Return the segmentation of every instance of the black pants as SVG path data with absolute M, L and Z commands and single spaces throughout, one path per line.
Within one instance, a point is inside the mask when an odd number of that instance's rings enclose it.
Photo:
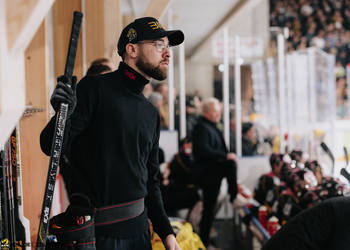
M 149 231 L 147 229 L 147 231 L 140 235 L 128 238 L 116 238 L 102 237 L 100 236 L 96 237 L 96 249 L 99 250 L 105 249 L 116 250 L 152 250 L 150 235 Z
M 203 192 L 203 207 L 202 218 L 200 224 L 200 236 L 203 243 L 207 246 L 209 242 L 209 237 L 210 229 L 214 220 L 215 216 L 214 212 L 218 196 L 220 190 L 221 182 L 223 178 L 227 178 L 228 184 L 229 184 L 228 191 L 230 195 L 230 201 L 234 200 L 237 194 L 237 170 L 236 163 L 232 161 L 227 160 L 227 161 L 217 163 L 215 166 L 211 166 L 205 170 L 199 184 Z

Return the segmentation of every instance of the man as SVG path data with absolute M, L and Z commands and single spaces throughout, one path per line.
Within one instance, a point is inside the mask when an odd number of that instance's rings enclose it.
M 153 223 L 153 227 L 162 239 L 166 249 L 176 250 L 180 249 L 178 245 L 163 206 L 159 185 L 159 176 L 158 151 L 160 128 L 160 120 L 158 111 L 142 94 L 143 89 L 150 79 L 164 80 L 167 76 L 170 53 L 169 46 L 174 46 L 183 42 L 184 36 L 181 30 L 165 31 L 156 19 L 150 17 L 138 18 L 124 28 L 118 42 L 118 53 L 123 60 L 116 71 L 102 75 L 84 77 L 78 85 L 75 99 L 75 91 L 59 81 L 51 99 L 51 104 L 57 112 L 61 100 L 69 103 L 70 110 L 67 125 L 67 140 L 63 152 L 73 163 L 71 193 L 82 193 L 88 196 L 93 204 L 97 209 L 95 220 L 96 244 L 97 249 L 119 249 L 128 250 L 151 249 L 148 225 L 148 216 Z M 41 147 L 45 153 L 49 155 L 55 119 L 52 119 L 41 134 Z
M 193 151 L 198 179 L 198 183 L 203 192 L 203 201 L 204 209 L 202 215 L 202 219 L 200 223 L 200 235 L 202 240 L 205 245 L 208 245 L 209 241 L 209 234 L 214 218 L 214 211 L 222 180 L 225 176 L 228 179 L 230 199 L 232 202 L 235 198 L 237 193 L 236 170 L 236 155 L 228 152 L 221 131 L 216 127 L 221 118 L 221 108 L 218 100 L 214 98 L 209 98 L 203 101 L 202 111 L 202 115 L 199 119 L 197 124 L 194 128 L 193 133 Z
M 277 249 L 292 250 L 296 249 L 301 250 L 324 250 L 328 249 L 337 250 L 349 249 L 350 243 L 350 235 L 349 237 L 350 227 L 349 219 L 350 213 L 350 197 L 338 197 L 336 198 L 332 198 L 322 202 L 315 206 L 302 212 L 289 221 L 263 246 L 262 250 L 273 250 Z

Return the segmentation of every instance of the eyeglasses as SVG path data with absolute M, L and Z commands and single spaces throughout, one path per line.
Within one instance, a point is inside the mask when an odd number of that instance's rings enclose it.
M 139 42 L 140 44 L 144 43 L 145 44 L 150 43 L 155 44 L 156 48 L 158 52 L 164 52 L 165 50 L 170 48 L 170 45 L 169 44 L 165 44 L 165 42 L 161 40 L 154 40 L 156 41 L 144 42 Z

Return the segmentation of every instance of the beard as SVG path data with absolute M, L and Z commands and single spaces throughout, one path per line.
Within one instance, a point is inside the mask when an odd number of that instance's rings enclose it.
M 167 68 L 163 69 L 160 68 L 160 65 L 156 66 L 154 66 L 150 63 L 146 62 L 143 58 L 145 57 L 142 55 L 140 55 L 136 62 L 136 65 L 139 69 L 152 78 L 153 78 L 160 81 L 165 80 L 167 77 L 168 72 Z

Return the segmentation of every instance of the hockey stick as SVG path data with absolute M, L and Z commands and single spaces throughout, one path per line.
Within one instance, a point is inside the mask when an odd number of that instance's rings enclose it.
M 331 151 L 328 147 L 324 142 L 321 142 L 320 146 L 321 146 L 323 150 L 327 153 L 330 158 L 332 162 L 332 176 L 334 175 L 335 159 L 332 152 Z
M 349 161 L 347 149 L 344 145 L 344 155 L 345 153 L 346 166 L 343 168 L 342 168 L 340 173 L 350 182 L 350 175 L 348 171 L 346 169 L 348 165 Z
M 9 237 L 10 249 L 15 248 L 16 244 L 15 223 L 15 217 L 14 198 L 13 187 L 12 176 L 12 172 L 11 151 L 11 137 L 5 144 L 5 156 L 6 176 L 7 187 L 8 197 L 8 202 L 9 222 Z
M 22 178 L 22 168 L 21 157 L 20 138 L 20 134 L 18 125 L 17 125 L 15 130 L 16 132 L 15 136 L 16 142 L 16 152 L 17 162 L 16 171 L 17 187 L 16 185 L 17 191 L 17 197 L 18 217 L 22 224 L 24 228 L 25 240 L 23 249 L 31 249 L 30 246 L 30 224 L 29 220 L 25 217 L 24 218 L 23 207 L 23 199 Z
M 44 197 L 38 232 L 37 243 L 36 249 L 45 249 L 46 243 L 47 233 L 49 224 L 49 220 L 57 173 L 57 169 L 59 165 L 65 131 L 66 119 L 67 119 L 68 105 L 67 103 L 61 103 L 59 112 L 57 114 L 55 127 L 52 144 L 50 160 L 46 184 Z M 83 14 L 79 12 L 74 12 L 74 16 L 71 33 L 69 44 L 68 52 L 66 62 L 64 75 L 67 79 L 71 80 L 73 72 L 77 49 L 81 23 Z

